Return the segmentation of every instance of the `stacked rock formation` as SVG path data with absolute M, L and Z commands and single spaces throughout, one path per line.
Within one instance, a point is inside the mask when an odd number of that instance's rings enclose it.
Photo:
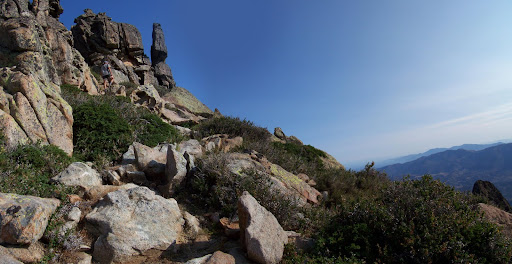
M 153 41 L 151 49 L 151 55 L 152 65 L 155 72 L 155 76 L 158 80 L 159 84 L 164 86 L 170 89 L 176 86 L 176 84 L 172 76 L 171 68 L 164 62 L 168 55 L 167 48 L 165 41 L 164 34 L 160 24 L 154 22 L 153 27 L 153 31 L 152 35 Z
M 70 154 L 73 150 L 72 137 L 72 126 L 73 120 L 71 106 L 60 97 L 60 84 L 72 84 L 78 86 L 92 94 L 97 93 L 97 84 L 82 56 L 72 47 L 73 39 L 62 23 L 58 22 L 58 17 L 62 11 L 58 0 L 44 0 L 34 1 L 32 5 L 28 0 L 5 0 L 0 3 L 0 125 L 8 146 L 12 147 L 22 143 L 34 142 L 39 141 L 43 144 L 54 144 Z
M 137 28 L 131 24 L 113 22 L 111 18 L 104 13 L 95 14 L 92 10 L 86 9 L 82 15 L 75 19 L 76 25 L 72 27 L 71 31 L 74 39 L 75 46 L 86 59 L 88 63 L 97 67 L 101 66 L 103 60 L 107 59 L 112 64 L 114 77 L 118 83 L 127 82 L 143 85 L 161 85 L 170 89 L 175 86 L 170 67 L 165 62 L 167 55 L 167 50 L 164 39 L 163 32 L 159 24 L 155 24 L 153 34 L 153 44 L 151 52 L 152 54 L 153 64 L 151 64 L 150 59 L 145 55 L 141 35 Z

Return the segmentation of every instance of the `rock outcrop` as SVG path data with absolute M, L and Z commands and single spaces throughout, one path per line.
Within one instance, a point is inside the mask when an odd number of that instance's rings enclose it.
M 476 181 L 473 187 L 472 193 L 476 195 L 480 195 L 488 199 L 494 204 L 498 207 L 510 213 L 512 213 L 512 208 L 508 201 L 507 201 L 501 193 L 491 182 L 487 181 L 477 180 L 479 181 Z
M 48 199 L 31 196 L 26 196 L 14 194 L 8 194 L 0 193 L 0 243 L 16 244 L 20 245 L 33 243 L 37 241 L 42 237 L 48 223 L 50 217 L 60 203 L 58 199 Z
M 478 205 L 478 209 L 483 212 L 486 219 L 491 222 L 496 224 L 502 228 L 502 230 L 503 234 L 510 238 L 512 238 L 512 214 L 505 211 L 501 209 L 491 205 L 481 203 L 479 204 Z
M 72 126 L 73 120 L 71 106 L 61 98 L 59 84 L 71 84 L 76 85 L 92 94 L 97 93 L 97 83 L 80 53 L 73 48 L 73 39 L 63 24 L 57 20 L 62 10 L 58 0 L 44 0 L 34 1 L 32 5 L 28 0 L 5 0 L 0 5 L 0 126 L 3 130 L 8 147 L 13 147 L 19 144 L 39 141 L 43 144 L 54 144 L 70 154 L 73 150 L 72 137 Z
M 176 84 L 172 76 L 171 68 L 164 62 L 168 55 L 167 48 L 165 41 L 164 34 L 160 24 L 154 22 L 152 35 L 153 41 L 151 48 L 151 55 L 152 65 L 154 69 L 155 73 L 155 77 L 157 78 L 159 84 L 170 89 L 176 86 Z
M 151 249 L 164 251 L 175 242 L 183 228 L 184 220 L 177 203 L 174 199 L 166 199 L 157 195 L 146 187 L 138 187 L 126 190 L 120 190 L 107 194 L 98 204 L 91 213 L 86 216 L 87 228 L 91 233 L 98 237 L 94 245 L 93 259 L 101 263 L 121 263 L 133 256 L 139 256 L 144 252 Z
M 240 221 L 240 239 L 243 246 L 247 251 L 248 257 L 252 260 L 262 264 L 275 264 L 280 262 L 283 256 L 284 246 L 288 240 L 288 236 L 274 216 L 257 202 L 247 191 L 239 198 L 238 207 L 238 214 Z

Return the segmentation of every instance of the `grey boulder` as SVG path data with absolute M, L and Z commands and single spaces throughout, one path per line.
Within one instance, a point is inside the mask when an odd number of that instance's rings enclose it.
M 137 187 L 126 190 L 120 190 L 107 194 L 98 204 L 91 213 L 86 216 L 86 227 L 92 234 L 99 236 L 94 245 L 93 258 L 100 263 L 123 262 L 133 256 L 139 256 L 147 250 L 154 249 L 164 251 L 175 242 L 178 236 L 183 230 L 184 220 L 177 203 L 174 199 L 166 199 L 157 195 L 147 187 Z

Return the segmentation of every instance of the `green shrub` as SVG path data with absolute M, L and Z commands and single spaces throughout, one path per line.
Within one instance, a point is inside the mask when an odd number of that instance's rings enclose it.
M 394 183 L 384 188 L 377 199 L 361 199 L 360 201 L 342 204 L 339 213 L 318 237 L 317 250 L 319 255 L 331 257 L 354 257 L 373 263 L 510 263 L 511 253 L 510 243 L 498 230 L 496 226 L 482 219 L 480 211 L 474 209 L 475 204 L 471 195 L 458 192 L 429 176 L 425 176 L 420 180 L 406 180 Z
M 73 127 L 75 151 L 85 160 L 94 160 L 100 157 L 106 157 L 112 160 L 119 158 L 120 155 L 127 150 L 132 141 L 132 131 L 128 122 L 119 116 L 117 111 L 107 104 L 98 104 L 93 102 L 89 102 L 79 106 L 73 111 L 74 123 Z
M 135 141 L 148 145 L 153 146 L 159 143 L 169 142 L 172 143 L 180 141 L 184 139 L 174 127 L 164 122 L 156 115 L 150 112 L 147 108 L 135 106 L 128 98 L 110 95 L 98 96 L 92 96 L 84 92 L 77 93 L 73 87 L 62 86 L 62 97 L 74 108 L 74 130 L 81 130 L 82 133 L 74 133 L 74 143 L 80 145 L 75 147 L 75 153 L 81 158 L 87 160 L 94 161 L 97 165 L 107 163 L 120 157 L 120 154 L 126 150 L 129 144 Z M 115 123 L 108 124 L 111 120 Z M 89 138 L 93 138 L 92 142 Z
M 176 142 L 182 140 L 181 134 L 172 126 L 167 123 L 163 122 L 159 117 L 154 114 L 147 114 L 142 116 L 134 126 L 135 128 L 136 141 L 148 146 L 153 147 L 163 142 Z
M 26 145 L 18 147 L 10 152 L 0 151 L 0 168 L 1 172 L 0 181 L 0 192 L 7 193 L 16 193 L 22 195 L 29 195 L 41 197 L 51 197 L 64 199 L 66 194 L 73 192 L 74 188 L 59 185 L 51 184 L 50 179 L 70 165 L 73 159 L 57 147 L 52 145 L 41 146 L 35 145 Z
M 194 130 L 198 131 L 199 138 L 202 138 L 216 134 L 227 134 L 233 137 L 240 136 L 244 138 L 244 143 L 245 141 L 252 142 L 257 142 L 266 141 L 270 138 L 271 134 L 264 128 L 259 127 L 254 125 L 251 121 L 245 120 L 241 120 L 237 117 L 220 117 L 216 118 L 208 119 L 195 126 Z

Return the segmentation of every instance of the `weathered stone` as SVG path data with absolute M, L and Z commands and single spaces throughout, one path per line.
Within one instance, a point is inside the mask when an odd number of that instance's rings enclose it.
M 184 212 L 183 215 L 184 221 L 185 219 L 185 224 L 187 231 L 188 235 L 193 238 L 194 238 L 200 233 L 201 229 L 199 221 L 196 217 L 187 212 Z
M 507 201 L 501 193 L 491 182 L 479 180 L 474 183 L 472 193 L 476 195 L 480 195 L 488 199 L 498 207 L 510 213 L 512 213 L 512 208 L 508 201 Z
M 151 48 L 151 59 L 154 65 L 155 64 L 160 62 L 164 62 L 167 57 L 167 47 L 165 43 L 165 40 L 163 31 L 160 24 L 154 22 L 153 27 L 152 38 L 153 40 Z
M 122 157 L 122 162 L 120 163 L 124 165 L 128 164 L 132 164 L 136 162 L 136 159 L 134 151 L 133 145 L 130 145 L 130 146 L 127 151 L 127 152 L 124 153 Z
M 52 180 L 65 185 L 72 186 L 81 186 L 87 189 L 93 186 L 97 186 L 102 185 L 102 179 L 99 173 L 84 163 L 80 162 L 75 162 L 70 164 L 67 168 L 56 176 L 52 178 Z
M 184 221 L 177 203 L 174 199 L 164 199 L 145 187 L 138 187 L 127 190 L 120 190 L 107 194 L 98 204 L 91 213 L 86 216 L 88 231 L 98 237 L 95 243 L 93 256 L 99 263 L 124 262 L 132 256 L 138 256 L 145 251 L 152 249 L 164 251 L 175 242 L 183 227 Z
M 162 100 L 159 95 L 157 90 L 155 89 L 153 85 L 142 85 L 137 87 L 130 95 L 130 100 L 131 98 L 132 103 L 139 105 L 144 106 L 150 109 L 155 109 L 158 105 L 162 103 Z
M 502 228 L 501 231 L 503 234 L 509 238 L 512 238 L 512 214 L 505 211 L 494 206 L 486 204 L 480 203 L 479 202 L 478 207 L 480 211 L 484 213 L 485 218 L 491 222 L 496 224 Z
M 14 72 L 4 67 L 1 71 L 0 84 L 4 88 L 4 92 L 15 96 L 9 102 L 10 113 L 3 112 L 2 115 L 11 114 L 16 122 L 18 122 L 18 126 L 12 124 L 12 120 L 7 116 L 2 116 L 4 128 L 4 134 L 9 144 L 13 145 L 25 143 L 27 138 L 33 141 L 39 141 L 44 144 L 50 143 L 59 147 L 70 155 L 73 151 L 72 134 L 73 136 L 72 125 L 73 121 L 72 110 L 68 103 L 62 99 L 59 93 L 58 86 L 52 83 L 45 83 L 38 79 L 36 75 L 29 75 L 19 72 Z M 27 132 L 23 131 L 25 128 Z
M 105 170 L 106 179 L 108 183 L 109 184 L 118 186 L 123 184 L 121 181 L 121 177 L 118 175 L 116 171 L 107 170 L 106 172 Z
M 161 189 L 164 194 L 169 196 L 173 194 L 175 190 L 181 183 L 185 178 L 187 174 L 187 161 L 183 155 L 180 152 L 173 148 L 169 148 L 167 154 L 167 161 L 165 170 L 166 180 L 166 185 Z
M 229 151 L 237 148 L 238 147 L 242 146 L 243 142 L 243 138 L 241 137 L 229 138 L 230 137 L 226 134 L 216 134 L 203 139 L 202 138 L 202 143 L 206 146 L 206 150 L 208 151 L 212 151 L 216 149 L 223 152 L 229 152 Z M 209 142 L 213 142 L 213 146 L 211 143 Z
M 278 138 L 282 140 L 286 140 L 287 137 L 286 136 L 280 127 L 276 127 L 274 130 L 274 135 Z
M 140 187 L 134 184 L 129 183 L 124 185 L 119 186 L 107 185 L 95 186 L 91 188 L 86 191 L 85 196 L 88 200 L 93 201 L 97 201 L 101 199 L 106 195 L 111 192 L 113 192 L 119 190 L 125 190 L 134 188 L 138 187 Z
M 219 251 L 215 251 L 217 252 L 214 252 L 212 256 L 211 256 L 206 260 L 205 264 L 235 264 L 235 258 L 229 254 Z
M 0 193 L 0 243 L 17 244 L 29 244 L 38 240 L 42 237 L 48 223 L 50 217 L 60 203 L 60 201 L 56 199 L 49 199 L 30 196 L 25 196 L 21 195 Z
M 214 112 L 201 102 L 192 94 L 187 90 L 181 87 L 175 86 L 170 92 L 163 96 L 163 100 L 167 101 L 174 104 L 185 108 L 192 113 L 197 115 L 201 115 L 207 117 L 211 117 Z
M 221 218 L 219 221 L 224 230 L 225 235 L 230 238 L 236 238 L 240 237 L 240 229 L 239 222 L 232 222 L 227 218 Z
M 257 202 L 248 192 L 244 192 L 238 202 L 238 213 L 240 221 L 240 233 L 241 243 L 247 251 L 249 259 L 263 264 L 268 263 L 279 263 L 282 258 L 285 244 L 287 243 L 288 237 L 286 233 L 282 228 L 274 216 Z
M 310 202 L 318 205 L 318 197 L 322 195 L 320 192 L 295 175 L 285 170 L 281 166 L 274 164 L 270 164 L 270 170 L 271 174 L 284 183 L 287 188 L 295 190 L 299 194 Z
M 146 184 L 148 180 L 147 179 L 145 173 L 141 171 L 131 171 L 126 173 L 126 180 L 130 182 L 132 182 L 136 184 L 142 185 Z
M 146 177 L 150 180 L 160 181 L 164 177 L 166 169 L 165 165 L 167 160 L 166 153 L 159 151 L 136 142 L 133 143 L 133 144 L 136 161 L 137 166 L 140 171 L 145 171 Z
M 4 263 L 1 255 L 9 255 L 18 261 L 20 261 L 23 263 L 38 263 L 44 258 L 45 254 L 45 249 L 43 244 L 39 242 L 34 242 L 29 245 L 19 246 L 20 245 L 14 246 L 10 246 L 6 245 L 5 247 L 0 246 L 0 263 Z
M 212 255 L 213 254 L 209 254 L 198 258 L 196 258 L 189 260 L 184 264 L 204 264 Z
M 179 144 L 178 147 L 178 148 L 181 153 L 185 153 L 186 152 L 191 155 L 195 157 L 201 157 L 203 154 L 203 150 L 201 145 L 198 140 L 192 139 L 190 140 L 184 141 Z

